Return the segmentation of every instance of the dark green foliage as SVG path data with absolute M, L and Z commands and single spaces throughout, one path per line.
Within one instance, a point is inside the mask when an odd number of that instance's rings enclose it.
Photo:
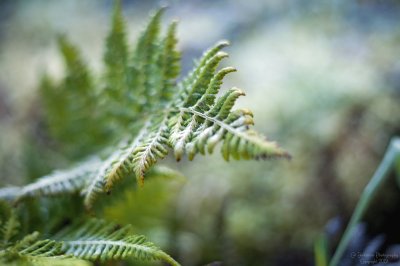
M 154 14 L 145 30 L 141 34 L 132 56 L 126 43 L 125 30 L 120 6 L 117 5 L 114 12 L 112 28 L 107 38 L 104 58 L 105 72 L 99 82 L 92 81 L 92 76 L 83 62 L 76 48 L 63 37 L 60 38 L 60 47 L 65 59 L 67 73 L 60 85 L 52 86 L 48 79 L 44 79 L 42 90 L 49 118 L 49 124 L 55 137 L 61 142 L 69 144 L 74 143 L 75 148 L 87 150 L 85 146 L 106 147 L 105 143 L 114 143 L 123 138 L 119 145 L 106 149 L 101 157 L 94 156 L 68 171 L 58 171 L 23 189 L 18 198 L 37 195 L 48 195 L 81 191 L 86 207 L 90 209 L 98 194 L 110 191 L 115 182 L 133 173 L 139 183 L 143 184 L 146 172 L 172 149 L 178 162 L 186 153 L 191 161 L 197 153 L 212 153 L 217 144 L 221 143 L 221 152 L 225 159 L 261 159 L 273 157 L 289 157 L 286 152 L 250 128 L 254 123 L 251 111 L 244 109 L 233 110 L 236 99 L 245 94 L 242 90 L 233 87 L 218 97 L 224 76 L 236 70 L 232 66 L 217 70 L 220 62 L 229 55 L 221 50 L 229 44 L 224 40 L 206 51 L 189 75 L 178 83 L 180 53 L 176 49 L 177 39 L 175 35 L 176 22 L 171 23 L 164 38 L 160 36 L 160 21 L 164 8 Z M 110 132 L 106 137 L 101 135 L 106 132 Z M 93 84 L 100 84 L 99 89 Z
M 0 215 L 1 213 L 0 246 L 0 262 L 5 265 L 14 263 L 18 264 L 37 265 L 44 260 L 52 257 L 53 258 L 65 259 L 66 257 L 62 255 L 61 249 L 62 245 L 56 241 L 48 240 L 38 240 L 39 233 L 35 232 L 27 235 L 20 240 L 15 240 L 15 237 L 19 234 L 20 225 L 15 212 L 4 202 L 0 202 L 1 206 Z
M 91 74 L 88 69 L 77 48 L 67 40 L 65 36 L 60 36 L 58 40 L 59 47 L 64 59 L 66 71 L 66 76 L 59 84 L 55 84 L 48 76 L 43 77 L 41 87 L 42 97 L 46 112 L 45 112 L 50 130 L 54 137 L 62 144 L 65 151 L 72 156 L 76 156 L 77 153 L 81 154 L 83 149 L 83 154 L 96 150 L 98 142 L 103 143 L 107 139 L 106 128 L 98 126 L 101 118 L 97 108 L 96 99 L 97 97 Z

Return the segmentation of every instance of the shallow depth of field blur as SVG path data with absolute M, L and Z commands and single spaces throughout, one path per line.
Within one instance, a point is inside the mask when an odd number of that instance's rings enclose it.
M 167 3 L 169 7 L 164 18 L 165 23 L 175 18 L 179 19 L 178 37 L 183 56 L 183 74 L 189 71 L 195 58 L 220 39 L 229 39 L 232 45 L 226 49 L 230 56 L 223 64 L 235 66 L 239 71 L 226 78 L 225 88 L 236 86 L 247 92 L 238 105 L 254 110 L 255 128 L 287 149 L 293 156 L 292 160 L 224 162 L 218 151 L 212 156 L 198 156 L 192 163 L 185 160 L 177 163 L 170 157 L 162 162 L 182 172 L 186 180 L 147 180 L 143 189 L 127 190 L 126 195 L 105 210 L 105 217 L 119 222 L 133 224 L 139 233 L 146 235 L 184 265 L 200 265 L 216 261 L 226 261 L 226 265 L 312 265 L 314 241 L 330 220 L 347 221 L 363 189 L 377 167 L 392 136 L 400 135 L 400 2 L 387 0 L 333 1 L 240 0 L 172 1 L 122 1 L 130 43 L 134 42 L 138 33 L 146 24 L 149 12 Z M 63 72 L 61 57 L 56 46 L 56 35 L 63 32 L 78 46 L 94 71 L 100 71 L 105 37 L 109 29 L 113 1 L 78 0 L 50 1 L 23 1 L 1 0 L 0 6 L 0 185 L 20 185 L 47 173 L 53 168 L 63 164 L 62 155 L 42 150 L 47 140 L 36 87 L 43 72 L 58 78 Z

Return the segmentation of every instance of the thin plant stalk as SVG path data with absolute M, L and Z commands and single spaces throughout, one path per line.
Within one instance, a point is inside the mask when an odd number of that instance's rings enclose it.
M 392 139 L 381 163 L 368 184 L 365 188 L 363 192 L 347 227 L 339 244 L 329 265 L 332 266 L 337 266 L 345 251 L 353 234 L 355 227 L 362 219 L 366 211 L 377 194 L 380 190 L 389 175 L 388 174 L 395 165 L 396 161 L 400 156 L 400 138 L 397 137 Z

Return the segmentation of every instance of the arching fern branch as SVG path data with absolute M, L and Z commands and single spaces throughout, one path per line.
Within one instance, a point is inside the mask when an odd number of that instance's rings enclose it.
M 78 223 L 66 229 L 54 237 L 58 238 L 63 244 L 62 250 L 68 255 L 87 260 L 99 260 L 103 261 L 112 259 L 117 260 L 132 257 L 142 261 L 157 260 L 161 260 L 166 262 L 171 265 L 179 265 L 175 260 L 157 247 L 152 243 L 148 241 L 142 236 L 134 235 L 130 226 L 119 227 L 118 225 L 100 220 L 93 219 L 83 223 Z
M 114 153 L 114 157 L 110 157 L 108 161 L 102 161 L 98 158 L 91 158 L 76 167 L 66 170 L 61 171 L 57 170 L 46 176 L 40 178 L 35 182 L 22 187 L 13 187 L 0 189 L 0 199 L 3 200 L 17 203 L 26 199 L 44 196 L 54 196 L 71 193 L 81 194 L 84 199 L 84 203 L 87 208 L 91 209 L 94 202 L 98 196 L 109 191 L 107 189 L 108 186 L 112 187 L 114 184 L 106 184 L 104 178 L 105 173 L 118 169 L 125 171 L 112 173 L 122 178 L 130 171 L 121 169 L 118 166 L 124 162 L 121 152 L 124 152 L 128 157 L 129 153 L 129 145 L 125 149 L 119 149 L 118 152 Z M 183 174 L 164 166 L 159 165 L 152 168 L 146 175 L 149 178 L 167 178 L 184 180 Z
M 105 132 L 113 132 L 113 140 L 125 139 L 102 159 L 90 159 L 67 171 L 57 171 L 21 189 L 10 189 L 6 191 L 0 191 L 0 195 L 21 199 L 37 195 L 49 195 L 80 192 L 87 208 L 91 208 L 98 195 L 110 191 L 116 182 L 129 175 L 135 175 L 139 184 L 143 184 L 146 173 L 152 166 L 165 157 L 171 150 L 178 161 L 186 154 L 191 161 L 198 154 L 212 153 L 217 145 L 221 144 L 221 153 L 225 159 L 263 159 L 281 157 L 289 157 L 288 153 L 250 128 L 254 124 L 252 112 L 246 109 L 234 109 L 235 101 L 245 93 L 237 88 L 230 89 L 219 95 L 224 76 L 237 70 L 229 66 L 218 70 L 218 65 L 229 55 L 221 50 L 229 44 L 224 40 L 206 51 L 190 73 L 178 83 L 177 80 L 180 69 L 180 54 L 177 49 L 176 22 L 171 23 L 165 36 L 160 36 L 160 22 L 164 8 L 153 15 L 147 27 L 142 33 L 132 55 L 126 42 L 125 27 L 120 8 L 117 4 L 114 13 L 111 30 L 107 38 L 104 58 L 105 72 L 96 83 L 92 81 L 93 75 L 86 68 L 77 48 L 64 39 L 61 40 L 61 47 L 66 61 L 67 75 L 60 85 L 46 85 L 43 89 L 47 112 L 51 113 L 56 110 L 63 115 L 71 116 L 66 125 L 55 116 L 50 121 L 52 126 L 58 129 L 53 132 L 63 132 L 62 137 L 75 138 L 85 137 L 93 128 L 95 122 L 99 129 L 94 131 L 98 136 Z M 96 119 L 85 124 L 77 132 L 73 117 L 92 117 L 94 113 Z M 62 100 L 60 107 L 53 103 Z M 115 127 L 114 131 L 109 130 L 110 125 Z M 94 84 L 100 84 L 100 88 L 95 88 Z M 68 86 L 74 87 L 74 90 L 68 90 Z M 87 132 L 81 136 L 79 131 Z
M 8 201 L 20 202 L 22 199 L 44 196 L 55 196 L 63 194 L 70 194 L 80 192 L 82 193 L 91 187 L 91 183 L 96 177 L 95 175 L 100 171 L 102 166 L 104 166 L 104 162 L 98 157 L 90 157 L 89 159 L 69 169 L 63 170 L 56 170 L 49 174 L 40 178 L 36 181 L 23 187 L 8 187 L 0 189 L 0 199 Z

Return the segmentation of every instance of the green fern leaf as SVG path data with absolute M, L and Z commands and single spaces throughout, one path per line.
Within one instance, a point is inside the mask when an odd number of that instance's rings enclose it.
M 229 45 L 229 42 L 224 40 L 219 42 L 214 46 L 204 52 L 200 60 L 196 63 L 195 62 L 195 66 L 193 69 L 182 82 L 178 85 L 180 89 L 179 93 L 177 94 L 179 95 L 177 104 L 178 104 L 186 99 L 189 93 L 191 87 L 190 86 L 195 80 L 199 75 L 203 67 L 209 59 L 216 55 L 220 50 Z
M 120 126 L 129 124 L 133 117 L 131 112 L 125 109 L 119 108 L 121 105 L 134 107 L 137 103 L 132 97 L 128 88 L 129 84 L 129 76 L 128 65 L 129 53 L 126 39 L 125 24 L 122 14 L 122 11 L 120 1 L 116 1 L 112 22 L 112 26 L 106 40 L 106 47 L 104 55 L 105 72 L 104 77 L 104 82 L 105 86 L 102 90 L 99 96 L 100 99 L 108 99 L 108 101 L 101 101 L 99 104 L 101 109 L 105 110 L 104 115 L 106 120 L 118 127 L 118 131 L 125 130 Z
M 58 85 L 48 77 L 44 76 L 40 85 L 41 94 L 44 106 L 46 110 L 45 114 L 47 117 L 49 127 L 53 137 L 63 144 L 64 153 L 75 158 L 78 153 L 86 155 L 96 150 L 99 145 L 107 142 L 110 135 L 107 128 L 107 124 L 99 123 L 102 118 L 98 112 L 98 106 L 96 100 L 97 93 L 95 90 L 93 78 L 77 47 L 70 42 L 65 36 L 58 37 L 58 44 L 63 57 L 66 71 L 66 76 Z
M 179 160 L 185 151 L 189 154 L 189 159 L 193 159 L 197 152 L 205 153 L 205 147 L 211 153 L 218 142 L 223 141 L 222 152 L 225 159 L 228 160 L 230 155 L 236 159 L 253 159 L 284 156 L 289 156 L 286 152 L 278 147 L 275 143 L 266 141 L 263 137 L 251 130 L 249 130 L 249 126 L 253 124 L 252 114 L 247 110 L 242 110 L 232 111 L 233 106 L 238 97 L 244 95 L 241 90 L 234 88 L 227 92 L 215 102 L 217 93 L 218 93 L 224 76 L 229 73 L 235 71 L 233 68 L 225 68 L 214 74 L 216 68 L 220 61 L 228 55 L 218 51 L 228 43 L 220 43 L 208 51 L 188 79 L 183 82 L 181 86 L 186 87 L 185 91 L 187 96 L 178 103 L 179 107 L 178 115 L 172 118 L 170 122 L 171 130 L 170 140 L 175 152 L 176 159 Z
M 23 239 L 17 242 L 5 249 L 0 250 L 0 261 L 1 265 L 15 265 L 38 266 L 89 266 L 90 264 L 85 261 L 73 258 L 69 255 L 65 255 L 62 249 L 64 243 L 53 240 L 45 239 L 47 240 L 40 240 L 38 231 L 27 235 Z
M 168 255 L 162 251 L 152 243 L 147 241 L 143 236 L 132 235 L 132 230 L 130 226 L 119 227 L 115 224 L 99 220 L 93 219 L 84 223 L 78 223 L 66 229 L 56 237 L 64 242 L 62 250 L 68 255 L 78 258 L 89 260 L 100 260 L 102 261 L 114 259 L 122 259 L 132 257 L 141 260 L 162 260 L 172 265 L 180 265 Z
M 87 179 L 91 182 L 88 182 L 81 194 L 84 195 L 84 204 L 87 209 L 91 209 L 94 201 L 95 201 L 99 194 L 107 192 L 107 188 L 112 186 L 115 181 L 120 179 L 126 174 L 127 170 L 127 163 L 132 153 L 132 149 L 129 145 L 125 144 L 121 144 L 122 147 L 118 149 L 114 152 L 106 159 L 102 162 L 100 166 L 95 171 L 92 179 Z
M 35 232 L 26 236 L 22 240 L 18 242 L 9 250 L 11 253 L 15 253 L 22 257 L 56 257 L 65 258 L 65 257 L 62 251 L 62 243 L 54 240 L 38 240 L 39 234 L 38 232 Z
M 50 196 L 60 194 L 74 193 L 82 190 L 87 182 L 92 179 L 98 168 L 102 163 L 100 159 L 96 157 L 92 157 L 86 161 L 70 169 L 61 171 L 57 170 L 50 174 L 46 176 L 42 177 L 35 182 L 21 188 L 17 193 L 17 202 L 25 198 L 39 196 Z
M 107 93 L 100 98 L 105 106 L 113 106 L 112 109 L 119 110 L 114 115 L 114 122 L 119 124 L 119 129 L 126 128 L 120 135 L 128 139 L 123 146 L 117 148 L 103 161 L 99 163 L 95 169 L 91 169 L 81 178 L 75 178 L 70 172 L 67 179 L 77 185 L 59 186 L 61 191 L 68 192 L 80 190 L 87 208 L 91 208 L 98 195 L 111 190 L 114 184 L 123 178 L 134 174 L 139 184 L 143 184 L 146 172 L 173 149 L 175 158 L 179 161 L 186 153 L 190 161 L 199 153 L 204 154 L 213 152 L 216 146 L 220 143 L 222 155 L 226 159 L 260 159 L 280 157 L 289 157 L 288 153 L 282 149 L 274 142 L 267 141 L 265 137 L 250 128 L 254 123 L 252 112 L 246 109 L 233 110 L 234 104 L 239 97 L 245 95 L 241 89 L 233 88 L 219 96 L 224 77 L 237 70 L 229 66 L 218 70 L 219 64 L 229 55 L 221 50 L 229 44 L 225 41 L 220 42 L 206 51 L 190 73 L 176 85 L 176 80 L 179 74 L 180 66 L 179 61 L 180 55 L 176 48 L 176 21 L 171 24 L 164 38 L 160 38 L 160 22 L 164 8 L 153 15 L 147 27 L 142 33 L 132 56 L 133 60 L 129 62 L 129 54 L 125 39 L 125 29 L 120 7 L 118 3 L 114 11 L 112 28 L 107 38 L 104 60 L 106 65 L 105 86 Z M 64 84 L 73 79 L 75 86 L 80 79 L 88 80 L 89 75 L 73 47 L 67 43 L 62 46 L 66 59 L 77 62 L 77 66 L 70 66 Z M 46 178 L 23 190 L 23 195 L 29 195 L 28 191 L 43 191 L 44 185 L 50 180 Z M 84 101 L 94 100 L 89 92 L 83 95 Z M 132 125 L 140 126 L 141 130 L 130 132 Z M 82 70 L 81 77 L 75 69 Z M 53 194 L 51 190 L 41 194 Z M 115 115 L 119 112 L 127 115 Z M 132 121 L 128 123 L 123 117 Z
M 221 61 L 229 55 L 221 50 L 229 43 L 225 41 L 220 42 L 206 51 L 190 73 L 178 83 L 180 68 L 180 53 L 177 49 L 176 22 L 171 23 L 164 37 L 160 36 L 162 9 L 155 13 L 140 37 L 132 54 L 128 45 L 121 7 L 118 1 L 114 10 L 111 30 L 107 37 L 104 57 L 105 71 L 99 80 L 95 80 L 76 47 L 63 36 L 59 38 L 59 44 L 66 66 L 66 76 L 58 84 L 45 75 L 42 80 L 41 89 L 49 125 L 54 136 L 66 147 L 74 147 L 76 153 L 70 152 L 73 158 L 106 148 L 107 144 L 122 138 L 121 145 L 104 150 L 106 157 L 101 159 L 95 156 L 67 170 L 55 171 L 26 186 L 0 189 L 0 198 L 21 200 L 26 198 L 80 192 L 85 206 L 90 209 L 99 195 L 110 191 L 117 182 L 128 176 L 135 176 L 141 186 L 148 172 L 158 175 L 171 176 L 171 170 L 152 167 L 172 150 L 177 161 L 181 160 L 185 153 L 191 161 L 198 154 L 212 153 L 218 144 L 225 159 L 262 159 L 280 157 L 289 157 L 288 153 L 251 128 L 254 123 L 252 112 L 246 109 L 233 109 L 237 99 L 245 94 L 241 89 L 233 88 L 221 93 L 224 76 L 237 70 L 231 67 L 219 68 Z M 55 240 L 40 240 L 36 232 L 15 243 L 11 242 L 18 232 L 18 222 L 15 215 L 9 214 L 3 215 L 0 208 L 1 223 L 0 236 L 0 261 L 13 262 L 21 260 L 46 264 L 64 263 L 66 259 L 106 260 L 132 257 L 142 260 L 162 260 L 172 265 L 179 265 L 172 258 L 143 237 L 134 235 L 129 225 L 121 228 L 114 224 L 96 220 L 71 226 L 58 234 Z
M 161 74 L 157 64 L 157 60 L 160 46 L 158 38 L 159 37 L 161 16 L 165 9 L 160 9 L 152 16 L 148 25 L 144 31 L 140 36 L 133 56 L 132 67 L 131 81 L 130 87 L 135 88 L 133 97 L 137 99 L 139 106 L 138 112 L 148 111 L 152 109 L 154 104 L 154 97 L 158 94 L 157 87 L 157 77 Z
M 166 36 L 162 42 L 162 51 L 159 57 L 159 66 L 161 70 L 160 80 L 161 84 L 159 90 L 159 94 L 158 98 L 164 103 L 168 104 L 168 101 L 172 99 L 175 91 L 176 80 L 179 75 L 181 67 L 180 64 L 180 52 L 176 48 L 177 42 L 176 33 L 177 21 L 173 21 L 170 25 Z
M 230 90 L 216 100 L 216 96 L 219 91 L 224 76 L 229 73 L 235 71 L 233 68 L 225 68 L 215 73 L 218 64 L 228 54 L 218 51 L 227 44 L 221 42 L 208 51 L 190 76 L 180 84 L 187 97 L 182 97 L 180 93 L 175 100 L 175 104 L 170 106 L 164 113 L 153 116 L 153 121 L 146 131 L 146 137 L 139 143 L 132 156 L 132 163 L 123 165 L 132 168 L 140 184 L 142 184 L 146 171 L 160 159 L 164 158 L 168 154 L 168 150 L 173 147 L 176 159 L 180 160 L 185 151 L 191 160 L 198 151 L 204 153 L 206 147 L 210 154 L 218 142 L 223 142 L 222 151 L 224 158 L 228 160 L 231 155 L 236 159 L 253 159 L 284 156 L 288 156 L 286 152 L 278 147 L 275 143 L 267 141 L 261 136 L 248 128 L 253 124 L 252 113 L 245 109 L 232 111 L 236 99 L 245 94 L 240 90 L 235 88 Z
M 122 99 L 120 93 L 125 91 L 126 73 L 127 62 L 128 56 L 128 47 L 126 42 L 125 25 L 122 15 L 121 7 L 119 1 L 116 1 L 112 23 L 112 27 L 110 32 L 106 40 L 106 50 L 104 56 L 104 61 L 106 68 L 105 80 L 107 83 L 107 90 L 113 90 L 109 93 L 113 96 L 116 95 L 120 96 L 118 100 Z
M 39 239 L 39 233 L 35 232 L 27 235 L 17 242 L 12 243 L 8 241 L 16 234 L 19 224 L 17 220 L 16 215 L 12 215 L 1 231 L 2 235 L 2 243 L 0 243 L 0 260 L 4 265 L 16 263 L 30 265 L 88 265 L 83 260 L 94 261 L 98 260 L 103 261 L 123 259 L 130 257 L 143 261 L 156 260 L 162 260 L 172 265 L 179 265 L 175 260 L 143 237 L 132 233 L 132 229 L 130 225 L 121 227 L 115 224 L 101 220 L 94 219 L 81 223 L 76 223 L 65 228 L 51 239 Z
M 101 165 L 96 171 L 94 177 L 87 184 L 85 188 L 81 194 L 84 195 L 84 204 L 87 209 L 91 209 L 94 202 L 99 195 L 99 194 L 110 191 L 114 183 L 118 181 L 130 173 L 130 170 L 132 166 L 132 155 L 138 144 L 141 139 L 143 138 L 147 128 L 145 126 L 138 135 L 132 142 L 123 141 L 119 144 L 120 148 L 115 151 L 105 159 Z
M 158 159 L 163 159 L 168 153 L 168 136 L 167 117 L 156 117 L 152 123 L 148 127 L 147 133 L 145 137 L 141 141 L 135 149 L 133 153 L 132 164 L 133 169 L 136 175 L 136 177 L 140 185 L 143 185 L 145 172 L 153 165 L 157 162 Z
M 4 265 L 10 264 L 29 265 L 88 265 L 83 260 L 95 261 L 99 260 L 103 261 L 110 260 L 124 259 L 129 257 L 144 261 L 153 260 L 162 260 L 172 265 L 179 265 L 175 260 L 146 239 L 142 236 L 134 235 L 130 225 L 121 227 L 115 224 L 101 220 L 94 219 L 81 223 L 77 223 L 66 227 L 51 239 L 39 239 L 39 232 L 34 232 L 25 236 L 20 240 L 12 243 L 11 240 L 18 232 L 19 224 L 16 214 L 4 204 L 1 216 L 4 217 L 0 222 L 4 224 L 1 228 L 0 233 L 0 262 Z
M 64 251 L 62 250 L 63 246 L 63 242 L 48 239 L 40 240 L 38 231 L 27 235 L 21 240 L 14 244 L 6 249 L 0 250 L 0 262 L 4 265 L 48 266 L 90 266 L 88 262 L 78 259 L 76 259 L 69 255 L 65 255 Z
M 48 239 L 44 240 L 40 240 L 38 231 L 28 235 L 27 235 L 21 240 L 6 249 L 0 250 L 0 260 L 3 265 L 27 265 L 34 266 L 57 265 L 62 266 L 66 265 L 73 266 L 88 266 L 89 264 L 81 260 L 77 260 L 65 255 L 62 249 L 63 243 L 57 241 Z

